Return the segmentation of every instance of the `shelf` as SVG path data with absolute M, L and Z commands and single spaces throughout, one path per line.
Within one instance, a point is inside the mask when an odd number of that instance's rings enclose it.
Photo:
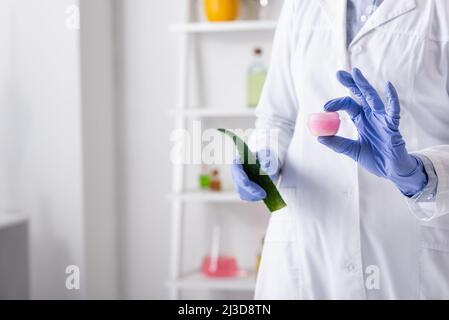
M 240 203 L 241 201 L 238 195 L 234 192 L 222 192 L 195 191 L 191 192 L 187 192 L 176 194 L 169 195 L 169 199 L 179 200 L 189 202 L 198 202 L 221 203 Z
M 227 279 L 223 278 L 209 278 L 205 276 L 198 272 L 190 275 L 185 276 L 178 280 L 170 283 L 168 285 L 175 288 L 180 289 L 203 289 L 208 290 L 231 291 L 251 291 L 255 290 L 256 278 L 254 274 L 249 275 L 240 277 Z
M 191 23 L 171 25 L 171 32 L 196 33 L 208 33 L 231 32 L 239 32 L 262 31 L 273 31 L 276 29 L 277 21 L 259 21 L 256 20 L 252 21 L 245 21 L 223 22 L 205 22 Z
M 170 113 L 174 116 L 180 116 L 190 118 L 246 118 L 250 118 L 255 117 L 255 109 L 247 108 L 234 109 L 204 108 L 196 108 L 194 109 L 188 109 L 178 112 L 174 110 Z
M 211 122 L 222 122 L 237 121 L 250 122 L 256 119 L 255 109 L 246 107 L 243 99 L 240 105 L 204 105 L 192 104 L 189 99 L 190 83 L 192 79 L 198 82 L 198 78 L 190 76 L 200 65 L 196 63 L 195 46 L 201 45 L 201 41 L 216 38 L 220 41 L 224 39 L 223 45 L 239 45 L 250 46 L 255 36 L 260 37 L 264 42 L 270 40 L 277 27 L 277 20 L 240 20 L 229 22 L 215 22 L 199 21 L 195 22 L 193 13 L 197 8 L 193 0 L 187 0 L 184 8 L 187 14 L 184 21 L 170 26 L 170 31 L 180 34 L 179 60 L 180 64 L 179 69 L 180 74 L 177 78 L 179 87 L 179 99 L 178 104 L 174 109 L 166 111 L 173 119 L 176 128 L 190 129 L 189 123 L 205 119 Z M 173 193 L 167 196 L 168 201 L 172 201 L 171 246 L 169 292 L 170 299 L 179 299 L 182 290 L 189 289 L 250 292 L 255 290 L 256 274 L 246 274 L 236 278 L 224 279 L 208 278 L 197 271 L 192 273 L 185 274 L 181 271 L 185 268 L 182 257 L 186 254 L 187 249 L 184 245 L 185 213 L 204 212 L 200 210 L 190 210 L 197 206 L 213 204 L 231 207 L 235 205 L 244 206 L 246 202 L 240 200 L 238 194 L 231 190 L 226 190 L 222 192 L 202 191 L 193 184 L 190 190 L 186 185 L 186 178 L 187 164 L 179 165 L 173 164 Z M 205 90 L 204 83 L 199 82 L 199 90 Z M 243 37 L 235 42 L 234 36 Z M 214 127 L 219 127 L 217 123 Z

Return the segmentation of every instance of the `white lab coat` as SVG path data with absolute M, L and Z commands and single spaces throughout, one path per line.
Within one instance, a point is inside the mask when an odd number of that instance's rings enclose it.
M 257 113 L 256 131 L 258 139 L 252 142 L 253 149 L 266 147 L 266 130 L 275 130 L 279 137 L 278 155 L 283 166 L 282 182 L 280 188 L 288 204 L 287 208 L 272 215 L 266 236 L 256 291 L 256 299 L 445 299 L 449 297 L 449 0 L 385 0 L 347 49 L 346 42 L 346 0 L 286 0 L 275 38 L 271 68 Z M 338 83 L 335 76 L 337 70 L 350 70 L 354 67 L 360 68 L 381 94 L 388 80 L 398 88 L 402 106 L 401 130 L 410 151 L 425 155 L 432 161 L 439 179 L 436 203 L 425 205 L 413 202 L 402 195 L 392 183 L 367 172 L 346 156 L 337 154 L 320 144 L 308 131 L 306 124 L 308 114 L 322 111 L 325 103 L 332 98 L 350 95 L 349 91 Z M 342 125 L 339 135 L 357 139 L 357 131 L 346 115 L 342 114 Z

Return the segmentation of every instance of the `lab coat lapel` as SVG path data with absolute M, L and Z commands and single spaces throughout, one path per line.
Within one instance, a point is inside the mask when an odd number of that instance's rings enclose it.
M 380 6 L 374 13 L 353 40 L 350 45 L 351 46 L 353 45 L 366 35 L 372 31 L 376 28 L 393 20 L 403 15 L 412 11 L 417 7 L 416 0 L 385 0 Z
M 323 12 L 326 16 L 335 33 L 337 38 L 342 45 L 342 49 L 346 52 L 347 35 L 346 28 L 347 0 L 318 0 Z

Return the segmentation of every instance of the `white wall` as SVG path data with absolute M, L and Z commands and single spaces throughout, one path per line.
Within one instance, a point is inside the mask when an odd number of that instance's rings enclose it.
M 18 139 L 17 133 L 15 127 L 19 125 L 18 118 L 20 117 L 9 104 L 10 97 L 9 90 L 10 86 L 8 81 L 11 77 L 11 53 L 7 45 L 11 42 L 11 24 L 10 20 L 11 11 L 9 6 L 4 6 L 4 9 L 0 11 L 0 43 L 2 43 L 0 50 L 0 70 L 3 70 L 0 74 L 0 214 L 4 212 L 13 211 L 17 209 L 18 170 L 19 152 L 22 147 L 17 143 Z M 5 157 L 7 153 L 11 157 Z
M 121 228 L 121 292 L 125 298 L 167 298 L 167 291 L 164 285 L 168 278 L 169 222 L 169 202 L 165 199 L 170 186 L 170 164 L 168 160 L 169 148 L 168 137 L 173 124 L 168 116 L 168 110 L 176 104 L 176 43 L 168 30 L 171 23 L 177 20 L 182 13 L 177 8 L 179 0 L 156 1 L 152 0 L 116 0 L 117 44 L 118 55 L 117 66 L 117 89 L 119 136 L 119 175 L 119 198 L 121 202 L 119 213 L 119 224 Z
M 113 0 L 81 0 L 80 6 L 81 12 L 81 65 L 83 165 L 84 224 L 86 267 L 86 280 L 87 294 L 86 299 L 113 299 L 119 297 L 118 288 L 118 276 L 117 259 L 118 245 L 116 216 L 117 212 L 116 207 L 118 203 L 116 191 L 116 159 L 114 83 L 114 41 Z
M 1 7 L 9 14 L 8 43 L 3 43 L 1 51 L 5 50 L 9 53 L 7 68 L 2 70 L 0 77 L 3 79 L 2 114 L 10 119 L 14 125 L 9 137 L 14 139 L 16 146 L 11 152 L 4 156 L 14 162 L 14 180 L 9 180 L 15 190 L 11 205 L 18 208 L 31 219 L 31 297 L 36 298 L 78 298 L 83 295 L 83 291 L 69 291 L 65 289 L 65 267 L 74 263 L 84 269 L 83 242 L 81 140 L 81 111 L 79 41 L 79 34 L 65 29 L 65 11 L 68 5 L 77 2 L 70 0 L 42 0 L 38 1 L 16 0 L 4 0 Z
M 0 166 L 0 207 L 9 211 L 19 211 L 30 218 L 31 286 L 31 297 L 42 299 L 112 298 L 117 296 L 116 279 L 114 189 L 112 131 L 113 120 L 111 59 L 110 54 L 111 12 L 107 10 L 111 4 L 109 0 L 84 1 L 85 7 L 92 6 L 82 23 L 86 28 L 82 42 L 80 31 L 66 29 L 67 9 L 71 4 L 79 5 L 78 0 L 2 0 L 2 8 L 0 12 Z M 75 264 L 81 268 L 81 290 L 70 291 L 65 288 L 66 266 Z

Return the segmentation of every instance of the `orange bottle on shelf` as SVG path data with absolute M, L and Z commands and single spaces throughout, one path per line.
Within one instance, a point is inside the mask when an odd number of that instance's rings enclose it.
M 205 12 L 207 17 L 210 22 L 231 21 L 237 19 L 239 12 L 240 4 L 240 0 L 204 0 Z
M 219 172 L 218 170 L 214 170 L 212 173 L 212 175 L 210 183 L 210 189 L 213 191 L 218 191 L 216 192 L 222 191 L 222 185 L 220 177 Z

